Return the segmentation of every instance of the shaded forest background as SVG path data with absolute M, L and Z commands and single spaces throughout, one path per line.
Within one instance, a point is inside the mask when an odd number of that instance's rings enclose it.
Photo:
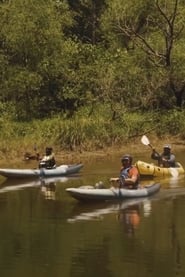
M 48 140 L 52 143 L 59 143 L 62 148 L 67 148 L 71 150 L 78 146 L 84 149 L 100 147 L 104 144 L 110 145 L 147 132 L 154 131 L 159 136 L 166 132 L 175 135 L 185 136 L 184 110 L 185 90 L 185 53 L 184 49 L 185 41 L 185 0 L 90 0 L 0 0 L 0 123 L 1 133 L 0 138 L 13 138 L 29 136 L 32 142 L 37 134 L 37 143 Z M 1 148 L 7 150 L 7 145 L 5 141 Z

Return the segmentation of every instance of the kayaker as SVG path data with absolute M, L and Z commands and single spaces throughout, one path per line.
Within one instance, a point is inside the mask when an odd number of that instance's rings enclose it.
M 116 178 L 111 178 L 110 181 L 112 182 L 116 182 L 118 183 L 120 188 L 137 189 L 139 184 L 139 173 L 137 168 L 133 165 L 132 166 L 132 161 L 133 159 L 131 155 L 127 154 L 121 158 L 121 160 L 122 166 L 120 172 L 120 177 Z
M 52 147 L 47 147 L 46 146 L 45 155 L 41 160 L 39 164 L 39 168 L 44 168 L 51 169 L 56 167 L 56 164 L 54 155 Z
M 154 147 L 151 155 L 151 158 L 155 160 L 158 160 L 158 166 L 167 168 L 171 167 L 175 167 L 176 164 L 175 159 L 176 159 L 174 154 L 172 153 L 171 152 L 171 147 L 169 144 L 165 144 L 163 148 L 163 152 L 164 153 L 160 154 L 157 152 L 156 151 Z

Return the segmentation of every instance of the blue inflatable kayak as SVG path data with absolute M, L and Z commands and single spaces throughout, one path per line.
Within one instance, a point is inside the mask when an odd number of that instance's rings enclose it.
M 9 168 L 2 169 L 1 167 L 0 171 L 0 175 L 1 175 L 7 178 L 23 178 L 46 177 L 44 178 L 51 177 L 66 176 L 78 173 L 82 168 L 83 166 L 83 164 L 76 164 L 72 165 L 62 165 L 55 167 L 57 168 L 47 169 L 43 168 L 37 169 L 7 169 Z
M 152 195 L 157 192 L 160 188 L 160 184 L 159 183 L 155 183 L 151 185 L 146 185 L 135 190 L 134 189 L 116 188 L 101 188 L 97 189 L 93 187 L 88 186 L 90 187 L 68 188 L 66 189 L 67 193 L 74 198 L 81 201 L 93 201 L 91 200 L 97 201 L 116 200 L 120 200 L 131 198 L 146 197 Z

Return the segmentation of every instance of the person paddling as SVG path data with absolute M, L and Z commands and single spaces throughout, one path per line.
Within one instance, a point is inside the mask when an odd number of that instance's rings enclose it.
M 133 159 L 131 155 L 127 154 L 121 158 L 121 160 L 122 166 L 120 172 L 120 176 L 116 178 L 111 178 L 110 181 L 119 183 L 119 188 L 137 189 L 139 185 L 139 173 L 137 168 L 133 165 L 132 166 L 132 161 Z
M 151 158 L 155 160 L 158 160 L 158 165 L 161 167 L 169 168 L 170 167 L 175 167 L 176 165 L 175 159 L 176 159 L 174 154 L 172 153 L 171 152 L 171 146 L 169 144 L 165 144 L 163 148 L 163 152 L 160 154 L 157 152 L 156 151 L 154 147 L 152 150 Z
M 54 155 L 52 147 L 47 147 L 46 146 L 45 155 L 41 160 L 39 164 L 39 168 L 44 168 L 51 169 L 56 167 L 56 164 Z

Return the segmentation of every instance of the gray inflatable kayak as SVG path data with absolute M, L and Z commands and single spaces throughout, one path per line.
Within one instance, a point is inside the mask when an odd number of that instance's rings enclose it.
M 76 164 L 72 165 L 62 165 L 55 167 L 57 168 L 49 169 L 42 168 L 38 169 L 7 169 L 9 168 L 2 169 L 1 167 L 0 171 L 0 175 L 1 175 L 7 178 L 30 178 L 45 177 L 43 178 L 51 177 L 66 176 L 78 173 L 82 168 L 83 166 L 83 164 Z
M 146 185 L 143 187 L 139 188 L 135 190 L 120 188 L 102 188 L 98 189 L 91 187 L 68 188 L 66 190 L 69 195 L 78 200 L 83 201 L 97 201 L 116 200 L 132 198 L 145 197 L 152 195 L 158 191 L 159 191 L 160 187 L 160 183 L 155 183 L 151 185 Z

